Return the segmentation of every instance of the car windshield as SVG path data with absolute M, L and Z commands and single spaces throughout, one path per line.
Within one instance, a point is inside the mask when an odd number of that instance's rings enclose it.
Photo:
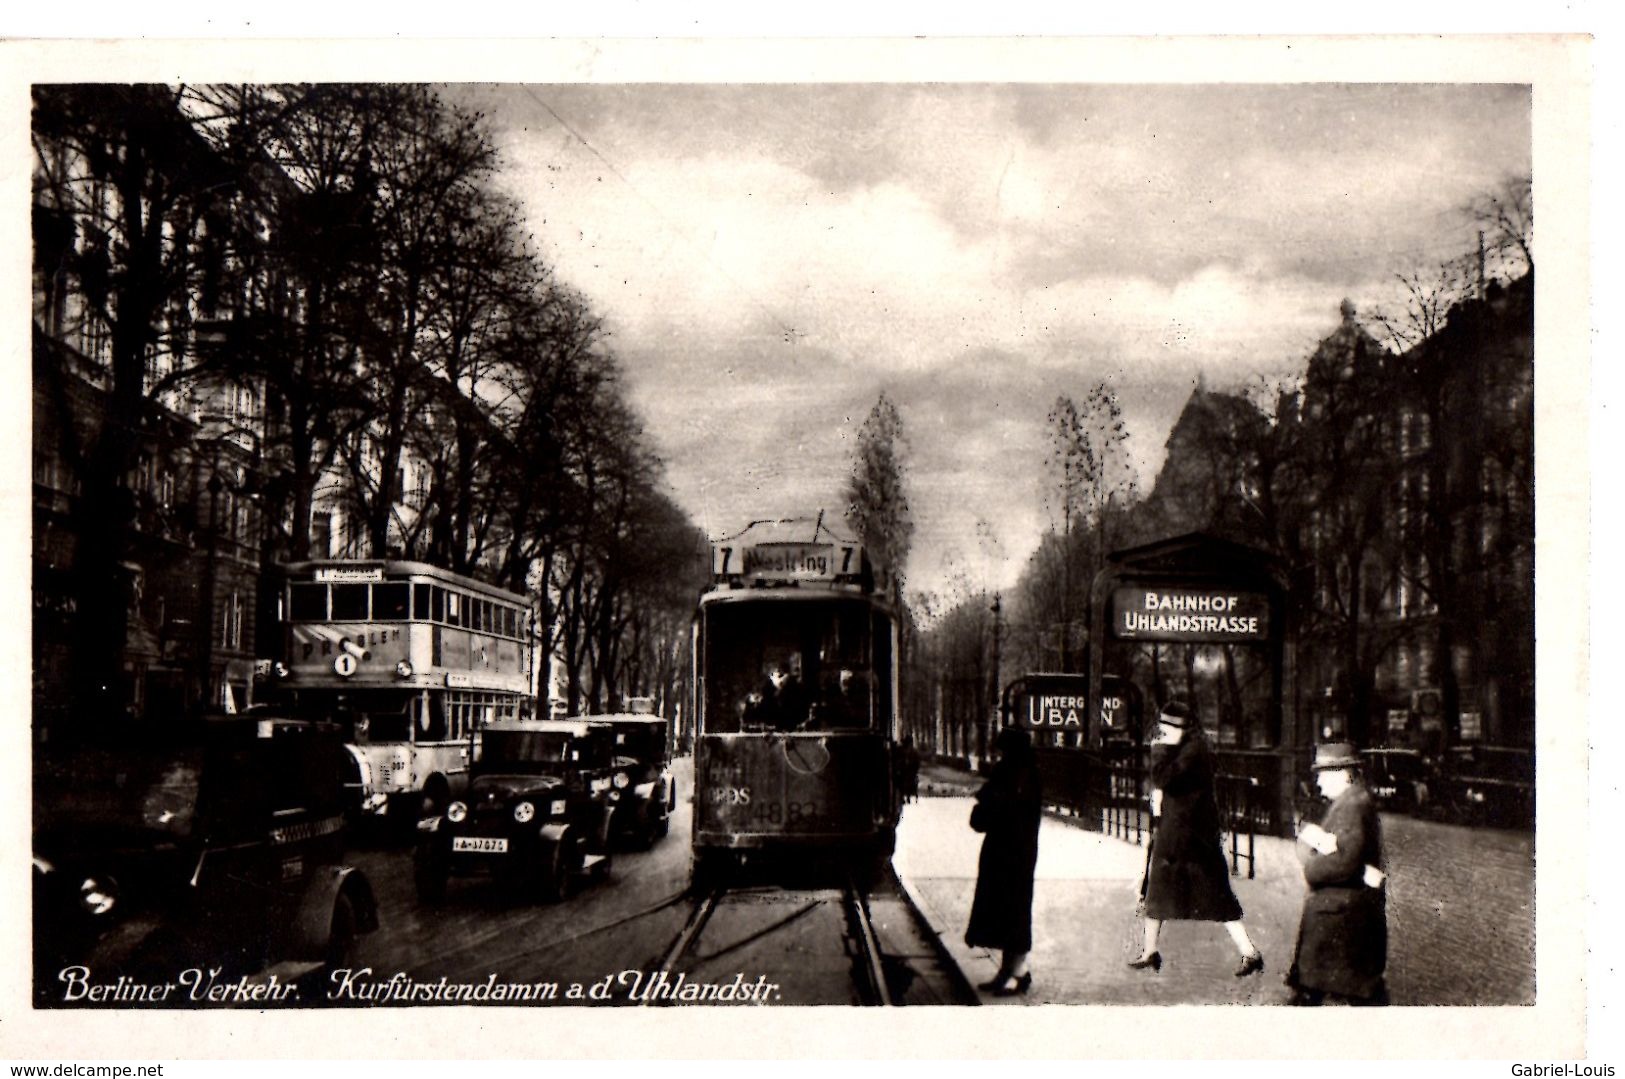
M 63 829 L 160 833 L 177 838 L 189 836 L 194 828 L 202 770 L 202 749 L 129 750 L 87 749 L 42 762 L 37 775 L 36 828 L 43 832 Z
M 579 758 L 579 751 L 572 747 L 573 740 L 569 734 L 558 732 L 485 730 L 481 735 L 480 767 L 486 771 L 510 770 L 517 771 L 556 771 Z
M 613 726 L 614 751 L 617 756 L 630 756 L 644 762 L 660 760 L 665 757 L 666 733 L 664 725 L 644 724 L 618 724 Z

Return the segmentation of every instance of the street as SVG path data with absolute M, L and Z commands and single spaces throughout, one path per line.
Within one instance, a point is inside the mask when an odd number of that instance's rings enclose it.
M 582 881 L 560 903 L 548 904 L 512 895 L 489 877 L 453 878 L 443 904 L 421 905 L 413 885 L 411 848 L 403 844 L 379 842 L 352 850 L 352 861 L 371 881 L 379 907 L 380 931 L 363 940 L 359 966 L 372 968 L 374 980 L 384 981 L 398 972 L 419 981 L 482 982 L 495 973 L 500 982 L 590 984 L 624 971 L 651 967 L 681 927 L 690 910 L 684 899 L 689 869 L 691 759 L 673 762 L 679 786 L 678 810 L 672 816 L 670 834 L 646 851 L 616 851 L 608 878 Z

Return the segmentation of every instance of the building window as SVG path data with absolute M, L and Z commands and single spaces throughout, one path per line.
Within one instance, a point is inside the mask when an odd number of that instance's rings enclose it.
M 234 650 L 242 650 L 243 608 L 240 592 L 234 591 L 229 596 L 222 612 L 224 632 L 222 642 L 223 647 Z

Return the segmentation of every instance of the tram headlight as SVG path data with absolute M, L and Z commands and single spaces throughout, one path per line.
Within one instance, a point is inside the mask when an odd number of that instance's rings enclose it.
M 467 805 L 459 801 L 451 801 L 447 807 L 446 812 L 446 816 L 448 820 L 454 823 L 459 823 L 466 819 L 468 811 Z
M 630 783 L 630 778 L 627 772 L 617 772 L 613 777 L 612 782 L 614 787 L 618 790 L 625 789 Z
M 117 884 L 109 877 L 89 877 L 80 885 L 80 901 L 85 911 L 93 916 L 105 916 L 115 907 L 117 900 Z
M 529 801 L 521 801 L 515 807 L 513 813 L 514 818 L 517 822 L 522 824 L 527 823 L 535 817 L 535 807 L 533 803 Z
M 403 679 L 412 677 L 414 670 L 410 662 L 403 659 L 396 664 L 396 672 L 397 676 Z

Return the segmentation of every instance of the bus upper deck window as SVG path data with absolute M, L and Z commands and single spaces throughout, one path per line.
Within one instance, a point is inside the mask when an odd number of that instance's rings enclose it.
M 336 620 L 365 620 L 368 616 L 369 586 L 364 584 L 334 584 L 332 588 L 332 618 Z
M 382 583 L 373 585 L 372 608 L 372 619 L 377 620 L 386 620 L 397 621 L 406 619 L 409 615 L 410 586 L 405 583 Z
M 329 588 L 326 584 L 304 583 L 292 583 L 290 587 L 289 618 L 294 621 L 321 621 L 328 617 L 327 601 Z

